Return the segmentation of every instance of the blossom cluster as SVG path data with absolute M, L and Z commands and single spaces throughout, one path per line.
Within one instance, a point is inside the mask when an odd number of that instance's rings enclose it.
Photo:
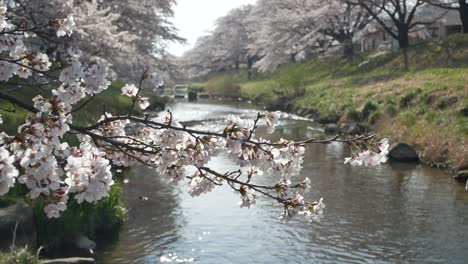
M 18 26 L 9 22 L 6 15 L 7 7 L 4 1 L 0 1 L 0 52 L 1 56 L 0 65 L 0 81 L 7 81 L 14 76 L 18 76 L 19 78 L 26 79 L 30 77 L 34 71 L 40 73 L 44 73 L 48 71 L 52 64 L 46 54 L 38 52 L 36 53 L 29 52 L 24 43 L 24 38 L 25 38 L 35 35 L 33 34 L 29 35 L 24 33 L 27 29 L 19 29 Z M 66 19 L 56 20 L 51 25 L 57 29 L 57 36 L 59 37 L 72 34 L 75 25 L 72 14 L 67 17 Z
M 360 148 L 358 153 L 354 153 L 351 157 L 345 159 L 345 164 L 350 164 L 354 166 L 363 166 L 361 165 L 372 167 L 376 166 L 387 161 L 389 152 L 389 146 L 388 139 L 384 138 L 375 144 L 376 151 L 372 150 L 372 148 L 368 149 L 364 149 Z
M 42 53 L 31 54 L 26 48 L 23 41 L 23 35 L 21 35 L 2 33 L 4 34 L 0 34 L 0 52 L 2 55 L 6 54 L 8 58 L 0 60 L 0 81 L 7 81 L 14 76 L 18 76 L 19 78 L 26 79 L 32 75 L 32 71 L 35 70 L 39 72 L 44 72 L 50 69 L 51 63 L 48 58 L 48 56 Z M 0 30 L 12 30 L 13 25 L 6 23 L 6 28 L 0 20 Z
M 60 37 L 67 36 L 71 36 L 73 32 L 75 25 L 74 19 L 73 15 L 68 15 L 67 18 L 59 20 L 56 20 L 54 24 L 56 25 L 57 29 L 57 36 Z
M 148 108 L 150 104 L 149 99 L 148 97 L 141 97 L 139 93 L 140 89 L 138 88 L 133 84 L 128 84 L 121 88 L 122 94 L 132 98 L 138 102 L 139 107 L 143 110 L 147 109 Z

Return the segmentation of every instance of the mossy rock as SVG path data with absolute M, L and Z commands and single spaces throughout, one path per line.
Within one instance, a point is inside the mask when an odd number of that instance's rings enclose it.
M 399 103 L 400 108 L 405 108 L 409 107 L 414 104 L 415 99 L 417 98 L 417 94 L 415 93 L 410 93 L 401 98 L 401 99 Z
M 321 124 L 336 123 L 339 121 L 340 117 L 339 115 L 335 114 L 329 114 L 321 116 L 320 116 L 317 121 L 318 122 Z
M 437 107 L 441 110 L 448 108 L 458 103 L 459 99 L 458 97 L 453 96 L 451 97 L 442 98 L 437 105 Z
M 456 180 L 462 183 L 466 183 L 468 180 L 468 170 L 463 170 L 458 172 L 452 177 Z
M 463 107 L 460 111 L 459 111 L 462 116 L 467 117 L 468 117 L 468 106 Z

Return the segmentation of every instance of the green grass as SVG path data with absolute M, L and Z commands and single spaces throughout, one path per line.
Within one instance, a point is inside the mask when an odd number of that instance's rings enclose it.
M 38 264 L 39 262 L 35 256 L 30 253 L 27 249 L 28 248 L 21 248 L 8 253 L 2 252 L 0 252 L 0 264 Z
M 454 35 L 447 38 L 419 43 L 409 50 L 409 71 L 404 70 L 402 54 L 398 51 L 376 52 L 363 53 L 351 58 L 335 57 L 315 58 L 302 62 L 284 65 L 273 72 L 251 81 L 239 77 L 240 94 L 244 97 L 271 108 L 278 106 L 278 102 L 290 104 L 304 113 L 318 112 L 322 116 L 341 116 L 341 122 L 356 121 L 375 125 L 375 131 L 396 140 L 404 140 L 419 146 L 420 152 L 430 160 L 436 156 L 435 152 L 447 152 L 442 144 L 453 147 L 448 151 L 446 163 L 468 162 L 465 158 L 468 138 L 468 118 L 461 113 L 461 109 L 468 106 L 468 35 Z M 228 74 L 224 73 L 217 75 L 213 73 L 208 77 L 208 81 Z M 440 147 L 434 147 L 429 151 L 427 146 L 432 145 L 434 141 L 440 142 Z

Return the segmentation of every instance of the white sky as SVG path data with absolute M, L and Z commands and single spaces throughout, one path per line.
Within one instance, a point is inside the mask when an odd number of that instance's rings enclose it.
M 171 44 L 169 47 L 169 52 L 177 56 L 181 55 L 195 44 L 197 38 L 204 35 L 212 29 L 216 19 L 226 14 L 233 8 L 248 4 L 254 4 L 257 0 L 178 0 L 177 6 L 175 8 L 175 15 L 174 24 L 179 30 L 179 35 L 188 40 L 186 45 Z

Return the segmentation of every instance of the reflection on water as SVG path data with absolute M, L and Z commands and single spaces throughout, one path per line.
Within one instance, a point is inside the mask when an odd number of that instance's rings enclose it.
M 285 224 L 276 219 L 281 210 L 271 206 L 270 201 L 262 200 L 251 210 L 237 208 L 238 196 L 226 188 L 220 188 L 205 196 L 192 198 L 184 192 L 183 187 L 174 186 L 161 180 L 149 169 L 135 167 L 126 176 L 129 180 L 125 190 L 125 198 L 129 214 L 129 218 L 116 243 L 101 250 L 98 263 L 158 263 L 175 254 L 179 260 L 192 260 L 196 263 L 468 263 L 468 195 L 462 186 L 453 182 L 450 177 L 437 170 L 418 165 L 396 164 L 387 164 L 377 168 L 361 168 L 342 165 L 347 150 L 340 144 L 308 146 L 302 178 L 308 177 L 312 180 L 315 192 L 310 193 L 309 200 L 316 200 L 323 196 L 327 206 L 322 223 L 309 224 L 296 219 Z M 255 116 L 256 112 L 239 106 L 181 103 L 170 108 L 179 121 L 199 120 L 198 125 L 206 129 L 217 129 L 228 113 L 239 114 L 247 118 Z M 279 136 L 297 139 L 314 136 L 318 133 L 311 121 L 291 117 L 285 119 Z M 213 160 L 210 165 L 216 169 L 226 171 L 235 167 L 228 157 L 222 156 Z M 139 200 L 140 195 L 148 197 L 147 201 Z M 265 178 L 261 180 L 267 183 L 269 179 Z

